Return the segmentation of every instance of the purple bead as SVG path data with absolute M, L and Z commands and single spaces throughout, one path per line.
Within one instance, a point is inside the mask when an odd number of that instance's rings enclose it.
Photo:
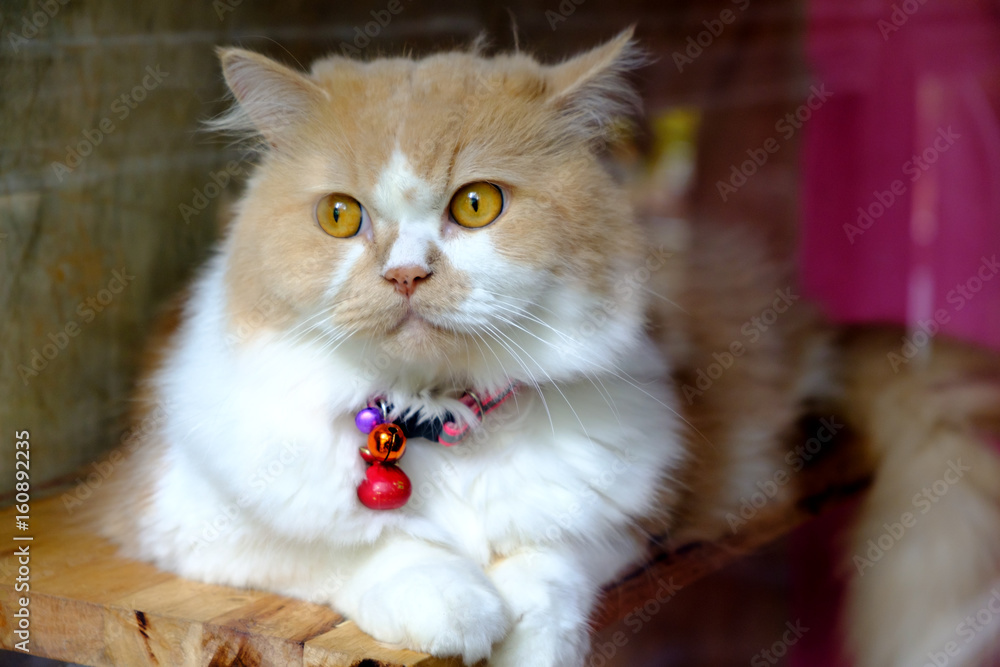
M 377 408 L 372 408 L 368 407 L 358 412 L 355 419 L 355 423 L 358 429 L 364 434 L 368 434 L 378 425 L 383 422 L 380 412 Z

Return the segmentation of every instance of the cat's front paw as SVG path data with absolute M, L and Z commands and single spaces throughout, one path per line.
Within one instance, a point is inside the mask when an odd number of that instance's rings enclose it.
M 489 575 L 510 608 L 513 625 L 505 640 L 497 646 L 489 662 L 489 667 L 583 667 L 590 646 L 588 621 L 598 590 L 584 574 L 584 568 L 571 557 L 557 553 L 525 550 L 521 553 L 501 560 L 489 570 Z
M 547 624 L 544 619 L 523 619 L 516 624 L 505 640 L 497 647 L 489 661 L 489 667 L 580 667 L 584 664 L 589 648 L 589 634 L 585 624 L 575 629 L 560 627 L 558 623 Z
M 498 592 L 482 572 L 469 563 L 457 565 L 414 566 L 402 569 L 390 579 L 377 582 L 360 596 L 354 619 L 362 629 L 381 641 L 400 644 L 435 655 L 460 655 L 469 665 L 490 655 L 492 645 L 505 637 L 510 626 L 509 613 Z

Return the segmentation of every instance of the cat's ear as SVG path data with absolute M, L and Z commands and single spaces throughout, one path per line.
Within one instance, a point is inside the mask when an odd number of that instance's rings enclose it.
M 219 48 L 217 52 L 227 84 L 238 104 L 230 113 L 209 123 L 213 128 L 238 134 L 258 134 L 273 145 L 285 128 L 306 117 L 317 103 L 329 98 L 327 93 L 306 76 L 259 54 L 237 48 Z
M 580 132 L 594 136 L 605 136 L 616 118 L 635 115 L 641 105 L 639 96 L 626 79 L 627 73 L 645 64 L 648 60 L 633 39 L 634 27 L 630 27 L 608 42 L 589 51 L 547 68 L 549 88 L 552 92 L 550 102 L 574 124 Z

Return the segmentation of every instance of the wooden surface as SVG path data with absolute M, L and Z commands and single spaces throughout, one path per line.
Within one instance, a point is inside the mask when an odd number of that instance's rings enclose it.
M 80 527 L 56 495 L 31 505 L 30 543 L 6 539 L 0 552 L 0 648 L 14 649 L 18 596 L 14 589 L 18 565 L 13 551 L 22 544 L 30 544 L 30 586 L 31 650 L 32 654 L 94 666 L 262 667 L 271 665 L 325 667 L 459 667 L 461 661 L 436 658 L 379 644 L 329 608 L 271 594 L 196 583 L 117 556 L 113 545 Z M 849 497 L 865 485 L 865 472 L 849 444 L 839 445 L 796 479 L 797 491 L 784 506 L 766 506 L 743 531 L 714 543 L 687 545 L 671 550 L 655 550 L 649 563 L 629 573 L 606 592 L 604 604 L 594 622 L 601 628 L 652 598 L 663 581 L 682 588 L 784 534 L 838 500 Z M 13 507 L 0 512 L 0 526 L 14 527 Z
M 12 590 L 18 566 L 12 551 L 22 544 L 30 544 L 30 646 L 32 654 L 94 666 L 243 666 L 376 667 L 455 667 L 458 663 L 379 645 L 330 608 L 266 593 L 208 585 L 181 579 L 143 563 L 118 558 L 112 544 L 74 525 L 57 496 L 32 505 L 30 542 L 6 542 L 0 567 L 0 647 L 11 651 L 18 640 L 13 634 L 18 593 Z M 14 522 L 12 507 L 0 515 L 0 523 L 11 527 Z

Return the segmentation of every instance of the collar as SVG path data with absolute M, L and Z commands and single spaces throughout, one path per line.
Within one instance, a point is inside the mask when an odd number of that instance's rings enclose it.
M 495 392 L 475 391 L 467 390 L 459 400 L 472 410 L 476 421 L 468 423 L 457 420 L 453 414 L 447 412 L 444 416 L 427 419 L 421 419 L 419 414 L 413 414 L 405 418 L 397 418 L 393 422 L 402 428 L 406 438 L 423 438 L 449 447 L 460 443 L 472 429 L 480 424 L 486 415 L 498 408 L 517 391 L 520 383 L 514 381 Z M 377 410 L 381 421 L 385 421 L 395 408 L 382 397 L 377 397 L 368 402 L 367 408 L 358 413 L 358 418 L 369 410 Z
M 382 397 L 377 397 L 355 415 L 355 423 L 359 430 L 368 435 L 368 445 L 359 448 L 360 455 L 367 465 L 364 478 L 357 487 L 358 500 L 367 508 L 377 510 L 389 510 L 401 508 L 411 496 L 412 488 L 410 480 L 397 464 L 405 452 L 407 439 L 415 437 L 425 438 L 449 447 L 459 443 L 472 428 L 482 422 L 485 415 L 494 410 L 515 392 L 517 384 L 512 383 L 495 393 L 467 391 L 460 399 L 475 415 L 474 423 L 461 423 L 450 413 L 435 419 L 420 421 L 415 416 L 386 423 L 393 407 Z

